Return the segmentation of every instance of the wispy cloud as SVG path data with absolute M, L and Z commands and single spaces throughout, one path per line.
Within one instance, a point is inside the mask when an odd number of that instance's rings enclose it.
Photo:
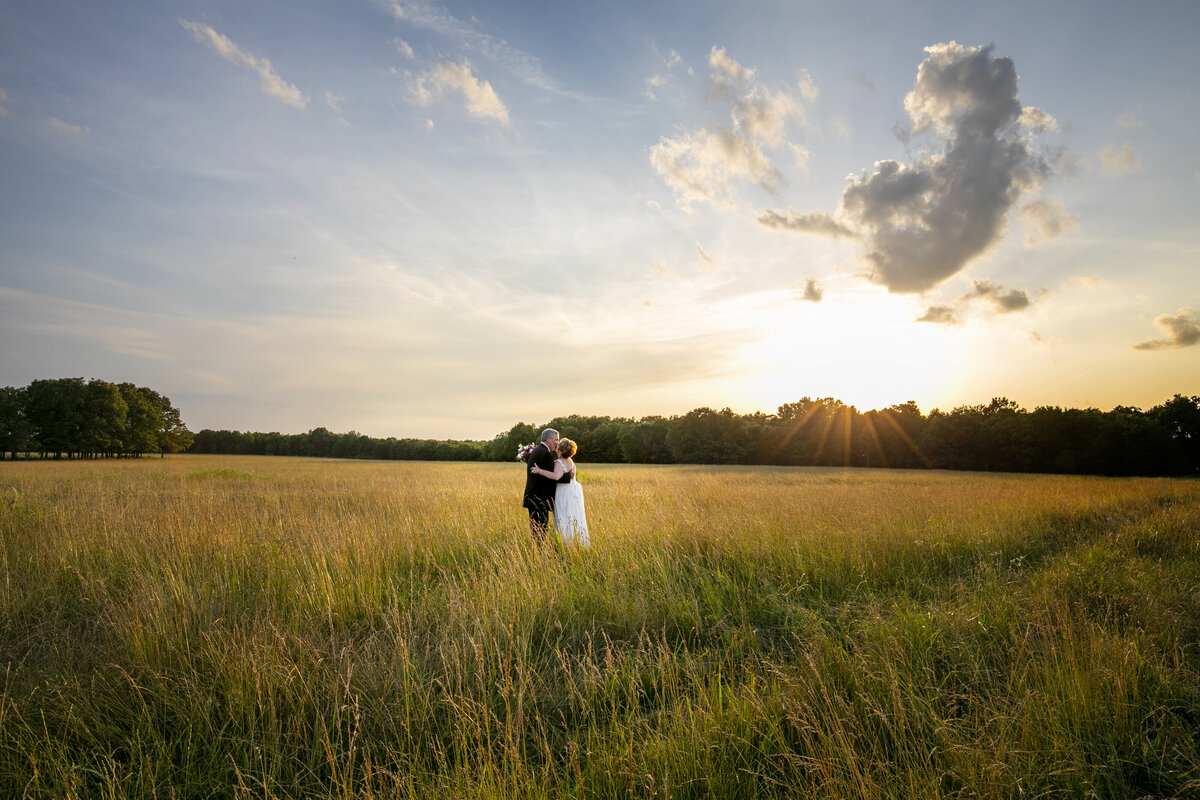
M 645 96 L 651 100 L 657 100 L 655 90 L 664 87 L 671 81 L 674 68 L 682 63 L 682 59 L 679 53 L 672 49 L 669 54 L 664 60 L 664 64 L 666 72 L 653 75 L 645 80 Z
M 1141 112 L 1141 107 L 1139 106 L 1136 111 L 1128 111 L 1117 115 L 1116 122 L 1120 127 L 1128 129 L 1139 129 L 1143 127 L 1143 123 L 1139 116 Z
M 1098 151 L 1102 169 L 1107 173 L 1113 175 L 1127 174 L 1140 171 L 1142 167 L 1140 160 L 1136 155 L 1130 142 L 1120 146 L 1108 146 Z
M 787 146 L 793 151 L 797 168 L 808 174 L 810 170 L 809 164 L 811 157 L 810 151 L 804 146 L 792 143 Z
M 325 100 L 327 105 L 334 113 L 338 117 L 338 121 L 345 126 L 350 124 L 344 117 L 344 112 L 342 102 L 342 98 L 330 90 L 325 93 Z
M 416 57 L 412 47 L 404 40 L 397 37 L 392 40 L 393 43 L 398 53 L 406 58 L 410 60 L 415 60 Z
M 857 233 L 827 213 L 819 211 L 802 214 L 790 209 L 786 214 L 775 210 L 768 209 L 760 214 L 756 221 L 766 227 L 834 238 L 857 238 Z
M 741 65 L 722 48 L 714 46 L 709 54 L 710 84 L 715 98 L 730 105 L 730 124 L 712 129 L 703 129 L 663 138 L 651 149 L 650 162 L 675 194 L 677 205 L 688 212 L 694 203 L 705 202 L 720 208 L 735 208 L 738 203 L 735 182 L 744 181 L 773 192 L 782 174 L 761 148 L 781 144 L 787 123 L 804 124 L 800 97 L 791 89 L 770 90 L 763 86 L 754 70 Z
M 1068 212 L 1061 200 L 1053 199 L 1042 201 L 1035 201 L 1022 206 L 1021 214 L 1032 227 L 1024 242 L 1030 246 L 1051 240 L 1076 229 L 1078 225 L 1078 218 Z
M 1182 308 L 1174 315 L 1160 315 L 1153 322 L 1165 336 L 1149 340 L 1133 345 L 1134 349 L 1143 351 L 1184 348 L 1200 344 L 1200 316 L 1193 314 L 1190 308 Z
M 410 98 L 416 105 L 427 106 L 443 98 L 450 91 L 460 92 L 465 101 L 467 112 L 474 117 L 492 120 L 503 125 L 509 124 L 508 110 L 488 81 L 480 81 L 473 73 L 469 62 L 457 63 L 441 60 L 425 72 L 411 78 L 409 84 Z
M 701 260 L 700 263 L 704 268 L 714 269 L 722 266 L 721 262 L 716 259 L 706 252 L 699 242 L 695 242 L 695 248 Z
M 0 103 L 8 102 L 9 99 L 8 96 L 3 89 L 0 89 Z M 5 116 L 8 114 L 8 110 L 2 105 L 0 105 L 0 116 Z
M 70 135 L 82 135 L 90 132 L 88 127 L 71 124 L 63 121 L 55 117 L 51 117 L 48 122 L 54 129 Z
M 179 19 L 180 25 L 191 32 L 197 41 L 211 48 L 223 58 L 233 64 L 249 71 L 258 77 L 260 87 L 265 93 L 274 97 L 289 105 L 302 110 L 307 106 L 310 99 L 295 86 L 283 80 L 275 71 L 270 61 L 264 58 L 259 58 L 240 48 L 227 37 L 217 32 L 206 24 Z
M 480 30 L 477 24 L 462 21 L 435 4 L 421 0 L 390 0 L 390 10 L 397 21 L 452 39 L 457 46 L 475 53 L 495 63 L 524 82 L 541 89 L 558 93 L 564 93 L 559 83 L 546 74 L 539 59 L 512 46 L 505 40 Z

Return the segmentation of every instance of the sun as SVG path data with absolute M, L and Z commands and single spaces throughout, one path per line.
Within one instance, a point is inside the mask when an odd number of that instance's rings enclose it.
M 831 397 L 864 411 L 885 408 L 914 399 L 922 408 L 934 403 L 953 382 L 964 354 L 960 343 L 942 327 L 915 322 L 908 306 L 892 296 L 874 296 L 790 305 L 759 313 L 763 337 L 743 350 L 742 357 L 746 376 L 744 404 L 764 410 L 805 397 Z

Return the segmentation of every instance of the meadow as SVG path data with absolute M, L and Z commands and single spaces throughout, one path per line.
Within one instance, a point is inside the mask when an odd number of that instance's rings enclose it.
M 251 457 L 175 456 L 140 460 L 0 463 L 0 797 L 57 798 L 865 798 L 1200 797 L 1200 482 L 921 471 L 581 465 L 593 545 L 589 550 L 532 547 L 521 500 L 521 464 L 365 462 Z

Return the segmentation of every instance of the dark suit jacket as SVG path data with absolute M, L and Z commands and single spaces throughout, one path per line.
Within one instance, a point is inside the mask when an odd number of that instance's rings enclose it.
M 526 508 L 542 507 L 552 509 L 557 486 L 556 482 L 549 478 L 529 472 L 529 468 L 534 465 L 548 471 L 553 471 L 554 467 L 555 456 L 544 443 L 539 443 L 531 453 L 526 463 L 527 477 L 522 506 Z

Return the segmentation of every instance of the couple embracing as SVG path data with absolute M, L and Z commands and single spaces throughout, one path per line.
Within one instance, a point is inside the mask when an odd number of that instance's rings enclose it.
M 572 459 L 577 450 L 575 443 L 565 438 L 560 439 L 557 430 L 547 429 L 540 434 L 540 442 L 525 459 L 529 467 L 522 505 L 528 510 L 531 530 L 535 543 L 542 545 L 549 527 L 549 515 L 553 512 L 556 530 L 564 543 L 577 543 L 586 547 L 589 543 L 583 493 L 582 488 L 576 479 L 576 466 Z

